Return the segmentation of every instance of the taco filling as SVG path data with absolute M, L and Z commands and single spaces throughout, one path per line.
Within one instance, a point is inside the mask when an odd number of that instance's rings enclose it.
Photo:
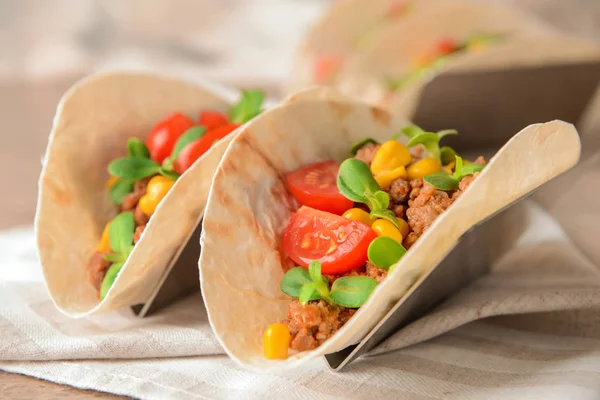
M 465 161 L 448 146 L 439 146 L 440 139 L 457 131 L 426 132 L 415 126 L 407 126 L 402 131 L 409 138 L 407 146 L 393 139 L 381 144 L 369 138 L 356 143 L 351 149 L 352 157 L 339 164 L 332 160 L 308 165 L 286 174 L 284 178 L 287 188 L 300 206 L 287 223 L 281 238 L 285 273 L 280 283 L 281 291 L 295 299 L 289 305 L 287 319 L 269 326 L 264 333 L 264 356 L 269 359 L 286 359 L 289 351 L 300 352 L 315 349 L 338 331 L 367 300 L 376 287 L 392 272 L 396 264 L 405 253 L 433 223 L 470 185 L 484 167 L 485 162 L 482 156 L 472 162 Z
M 469 53 L 479 53 L 484 51 L 492 44 L 500 40 L 501 36 L 490 34 L 473 34 L 463 41 L 459 41 L 453 38 L 442 38 L 436 42 L 432 49 L 419 55 L 412 62 L 413 66 L 412 71 L 405 75 L 399 78 L 392 78 L 386 79 L 386 87 L 392 92 L 402 89 L 410 83 L 424 78 L 441 70 L 450 58 L 460 54 Z
M 108 166 L 108 171 L 111 176 L 106 185 L 111 199 L 120 212 L 117 216 L 106 224 L 97 248 L 87 264 L 91 283 L 98 292 L 100 300 L 105 297 L 135 245 L 140 239 L 147 225 L 159 204 L 173 186 L 178 178 L 217 142 L 260 113 L 264 97 L 261 91 L 250 90 L 242 92 L 241 100 L 229 110 L 227 114 L 212 110 L 202 110 L 197 121 L 183 114 L 176 112 L 156 124 L 144 142 L 136 138 L 130 138 L 127 143 L 127 156 L 113 160 Z

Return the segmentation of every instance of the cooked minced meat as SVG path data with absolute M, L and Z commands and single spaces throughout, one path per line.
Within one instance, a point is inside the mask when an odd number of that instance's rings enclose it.
M 305 351 L 315 349 L 324 342 L 343 326 L 355 312 L 355 310 L 337 306 L 332 306 L 322 300 L 312 301 L 303 306 L 298 300 L 293 300 L 288 309 L 288 318 L 282 322 L 289 327 L 292 336 L 290 347 L 298 351 Z
M 381 146 L 378 144 L 371 143 L 367 143 L 361 147 L 356 153 L 355 158 L 360 160 L 370 165 L 376 153 Z

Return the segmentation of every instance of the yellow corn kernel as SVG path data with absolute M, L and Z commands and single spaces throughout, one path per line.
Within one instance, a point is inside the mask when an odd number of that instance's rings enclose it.
M 343 217 L 363 223 L 369 226 L 371 226 L 374 220 L 370 217 L 369 213 L 361 209 L 357 208 L 352 208 L 343 213 Z
M 430 157 L 421 160 L 407 167 L 407 171 L 409 179 L 418 179 L 442 170 L 441 162 L 436 158 Z
M 434 60 L 432 56 L 428 54 L 422 54 L 414 58 L 412 63 L 412 67 L 416 70 L 425 68 L 429 66 L 433 63 Z
M 408 222 L 401 218 L 397 218 L 398 223 L 400 226 L 400 232 L 403 238 L 406 238 L 409 232 L 409 227 Z
M 376 232 L 378 236 L 384 236 L 389 237 L 397 241 L 402 245 L 403 238 L 400 232 L 390 221 L 383 219 L 378 219 L 372 224 L 371 228 Z
M 453 161 L 444 167 L 444 171 L 449 174 L 451 174 L 455 171 L 454 170 L 456 163 L 457 162 Z
M 407 174 L 406 170 L 404 166 L 401 166 L 397 168 L 389 171 L 385 171 L 378 174 L 374 176 L 375 179 L 379 185 L 381 189 L 385 190 L 390 187 L 393 181 L 399 178 L 406 178 Z
M 291 339 L 291 334 L 289 329 L 284 323 L 276 323 L 269 326 L 264 333 L 264 344 L 263 342 L 264 356 L 268 359 L 286 359 L 288 356 L 288 351 Z
M 485 51 L 487 49 L 488 45 L 485 41 L 475 39 L 468 43 L 467 47 L 467 51 L 471 53 L 481 53 Z
M 161 200 L 163 199 L 174 184 L 174 181 L 161 175 L 157 175 L 150 179 L 147 186 L 146 194 L 140 198 L 138 205 L 143 213 L 148 216 L 152 216 Z
M 105 227 L 101 236 L 101 238 L 100 242 L 97 247 L 97 251 L 102 252 L 109 252 L 111 251 L 109 235 L 109 228 L 111 224 L 112 221 L 109 221 L 105 226 Z
M 390 140 L 382 144 L 375 155 L 371 164 L 371 170 L 374 175 L 377 175 L 383 172 L 390 171 L 408 165 L 412 158 L 411 154 L 407 147 L 395 140 Z
M 106 187 L 109 189 L 113 187 L 119 180 L 119 178 L 115 176 L 111 176 L 107 181 L 106 183 Z

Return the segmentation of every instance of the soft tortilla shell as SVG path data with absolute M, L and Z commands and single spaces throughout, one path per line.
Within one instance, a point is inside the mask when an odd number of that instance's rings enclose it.
M 314 84 L 312 73 L 316 58 L 322 55 L 332 55 L 346 58 L 358 50 L 357 46 L 362 38 L 367 38 L 369 43 L 374 42 L 384 27 L 419 13 L 421 9 L 426 8 L 445 1 L 456 1 L 454 0 L 420 0 L 410 1 L 410 10 L 406 13 L 400 13 L 396 15 L 390 15 L 390 8 L 399 0 L 336 0 L 331 5 L 311 28 L 297 48 L 294 56 L 295 60 L 288 88 L 291 93 Z
M 431 8 L 386 28 L 380 35 L 376 44 L 347 60 L 338 78 L 337 85 L 341 91 L 350 95 L 360 95 L 363 100 L 384 106 L 407 117 L 411 116 L 419 100 L 420 92 L 433 76 L 413 83 L 392 96 L 384 85 L 386 78 L 400 78 L 411 71 L 413 60 L 435 44 L 441 37 L 450 37 L 461 40 L 474 33 L 507 33 L 506 38 L 480 53 L 468 53 L 452 56 L 439 73 L 447 71 L 468 71 L 540 66 L 551 63 L 597 60 L 600 56 L 600 49 L 597 45 L 558 33 L 539 21 L 509 7 L 461 2 Z
M 572 125 L 559 121 L 529 126 L 510 140 L 490 162 L 488 166 L 467 192 L 425 233 L 368 301 L 345 326 L 317 350 L 297 354 L 284 361 L 268 361 L 262 355 L 262 333 L 268 325 L 286 318 L 288 305 L 291 299 L 280 292 L 279 283 L 283 275 L 279 247 L 281 233 L 295 209 L 295 203 L 284 187 L 281 174 L 312 162 L 329 159 L 344 160 L 352 143 L 367 136 L 380 140 L 390 139 L 406 121 L 373 107 L 340 100 L 310 100 L 310 93 L 269 111 L 248 124 L 230 144 L 215 176 L 208 201 L 201 240 L 202 250 L 200 261 L 201 285 L 210 320 L 218 338 L 228 354 L 241 365 L 263 369 L 297 366 L 309 359 L 339 350 L 360 340 L 406 292 L 421 274 L 429 270 L 450 250 L 462 233 L 478 221 L 577 163 L 580 148 L 578 134 Z
M 199 110 L 208 108 L 226 110 L 229 105 L 218 96 L 200 86 L 159 76 L 129 73 L 110 73 L 91 77 L 78 83 L 66 93 L 59 105 L 50 136 L 39 184 L 39 194 L 35 225 L 40 258 L 45 279 L 52 300 L 61 311 L 72 317 L 81 317 L 89 314 L 116 309 L 144 302 L 155 288 L 171 259 L 192 232 L 203 212 L 212 175 L 229 141 L 223 140 L 181 176 L 160 204 L 140 239 L 104 300 L 99 301 L 95 290 L 90 283 L 86 264 L 97 246 L 104 226 L 118 211 L 110 201 L 105 184 L 108 178 L 107 166 L 110 161 L 126 154 L 127 138 L 136 137 L 144 140 L 156 122 L 174 112 L 178 111 L 197 119 Z

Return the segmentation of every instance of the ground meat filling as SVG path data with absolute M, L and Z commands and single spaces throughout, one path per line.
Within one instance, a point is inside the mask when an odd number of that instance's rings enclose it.
M 146 193 L 148 183 L 151 177 L 147 177 L 135 183 L 133 192 L 128 194 L 124 197 L 120 206 L 120 211 L 133 211 L 135 226 L 136 226 L 133 238 L 133 243 L 136 244 L 139 240 L 150 218 L 142 212 L 138 205 L 139 201 Z M 106 273 L 112 262 L 104 260 L 105 253 L 96 251 L 88 262 L 87 267 L 92 285 L 99 291 Z
M 290 305 L 288 311 L 288 318 L 282 322 L 289 327 L 292 336 L 290 347 L 298 351 L 305 351 L 317 348 L 343 326 L 355 312 L 355 310 L 337 306 L 332 306 L 323 300 L 311 301 L 307 304 L 303 306 L 298 300 L 294 300 Z
M 367 143 L 361 147 L 356 153 L 355 158 L 360 160 L 370 165 L 373 160 L 374 156 L 381 146 L 378 144 L 371 143 Z
M 421 179 L 408 180 L 400 178 L 393 181 L 387 191 L 390 197 L 389 209 L 398 217 L 407 220 L 410 231 L 402 242 L 405 248 L 410 248 L 417 240 L 453 202 L 477 177 L 480 173 L 478 172 L 471 176 L 464 177 L 455 190 L 447 192 L 435 188 L 426 183 Z M 312 350 L 318 347 L 344 325 L 356 310 L 337 306 L 333 306 L 322 300 L 312 301 L 303 306 L 298 300 L 293 300 L 288 309 L 288 318 L 282 322 L 289 327 L 292 337 L 290 347 L 298 351 Z M 337 279 L 346 276 L 368 276 L 380 283 L 387 277 L 387 271 L 367 261 L 366 265 L 339 275 L 323 275 L 330 285 Z M 370 164 L 380 146 L 367 142 L 357 153 L 354 157 Z M 420 160 L 423 156 L 423 148 L 419 147 L 413 153 L 413 162 Z M 484 157 L 479 157 L 474 163 L 485 165 Z M 357 202 L 354 206 L 369 211 L 363 204 Z
M 90 259 L 87 266 L 89 273 L 90 281 L 94 288 L 99 291 L 105 276 L 108 269 L 112 263 L 104 259 L 106 253 L 100 252 L 95 252 L 93 256 Z

